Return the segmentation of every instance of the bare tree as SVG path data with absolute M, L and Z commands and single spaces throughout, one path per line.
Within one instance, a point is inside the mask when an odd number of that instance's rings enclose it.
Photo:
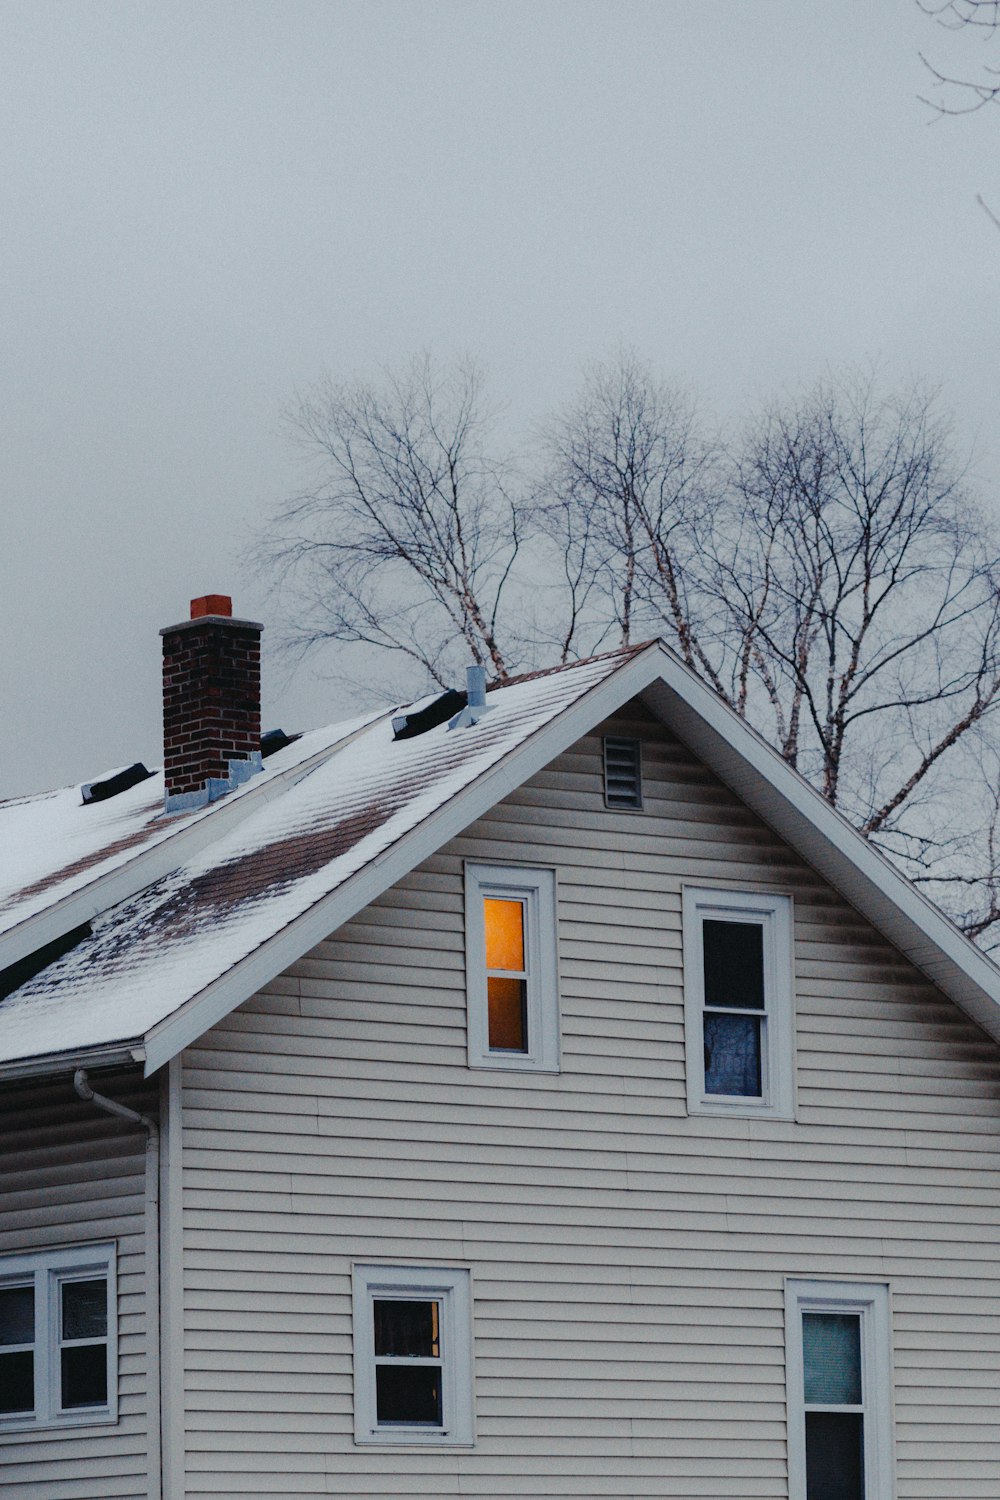
M 970 930 L 985 932 L 1000 916 L 991 916 L 1000 871 L 982 834 L 995 814 L 981 768 L 1000 694 L 1000 569 L 989 530 L 964 493 L 961 470 L 931 393 L 917 386 L 901 395 L 882 395 L 872 377 L 848 378 L 771 409 L 732 447 L 724 473 L 717 450 L 697 432 L 690 404 L 628 355 L 591 369 L 578 400 L 554 422 L 549 440 L 550 532 L 565 542 L 578 599 L 592 612 L 591 635 L 601 626 L 623 642 L 659 633 L 742 716 L 748 719 L 862 831 L 941 897 L 953 886 L 953 907 Z M 570 629 L 560 643 L 564 655 L 579 643 Z M 961 810 L 954 806 L 955 786 L 963 786 Z M 572 611 L 574 628 L 586 610 Z
M 627 354 L 589 370 L 577 399 L 548 426 L 545 473 L 527 503 L 490 449 L 491 430 L 474 367 L 437 376 L 427 359 L 376 386 L 327 384 L 298 403 L 288 417 L 311 480 L 282 510 L 259 551 L 285 579 L 300 647 L 331 641 L 417 662 L 430 682 L 447 685 L 470 657 L 503 681 L 516 666 L 547 664 L 658 634 L 861 830 L 949 908 L 967 931 L 987 943 L 1000 929 L 1000 740 L 993 725 L 1000 698 L 1000 564 L 992 532 L 967 495 L 947 428 L 926 388 L 885 395 L 869 375 L 828 383 L 768 410 L 726 452 L 702 434 L 690 400 Z
M 728 664 L 731 701 L 777 743 L 783 754 L 870 838 L 896 857 L 916 879 L 964 888 L 974 839 L 982 830 L 982 805 L 969 826 L 954 793 L 961 784 L 966 801 L 982 785 L 981 768 L 1000 694 L 1000 574 L 994 538 L 966 495 L 946 424 L 936 416 L 932 394 L 918 386 L 901 395 L 881 395 L 872 378 L 858 377 L 837 387 L 822 386 L 795 405 L 772 410 L 749 437 L 735 466 L 734 484 L 743 510 L 736 534 L 716 539 L 717 588 L 730 613 Z M 997 875 L 989 849 L 981 846 L 975 861 L 981 907 Z M 974 929 L 984 913 L 961 909 L 965 924 Z
M 560 645 L 564 659 L 581 638 L 604 639 L 613 631 L 621 645 L 654 633 L 665 633 L 687 663 L 713 680 L 715 669 L 699 638 L 698 602 L 706 597 L 696 584 L 699 535 L 709 511 L 717 450 L 699 431 L 693 404 L 683 389 L 656 380 L 631 351 L 622 351 L 618 358 L 590 366 L 576 400 L 550 424 L 546 437 L 545 516 L 550 536 L 564 552 L 570 609 Z
M 502 681 L 510 669 L 502 611 L 522 539 L 523 519 L 508 469 L 489 452 L 490 415 L 484 406 L 479 372 L 470 361 L 440 375 L 426 356 L 399 373 L 386 372 L 381 385 L 322 383 L 286 412 L 287 428 L 307 467 L 310 482 L 282 508 L 257 547 L 257 560 L 277 569 L 294 619 L 293 643 L 305 650 L 325 641 L 367 646 L 416 661 L 431 681 L 441 685 L 471 657 Z

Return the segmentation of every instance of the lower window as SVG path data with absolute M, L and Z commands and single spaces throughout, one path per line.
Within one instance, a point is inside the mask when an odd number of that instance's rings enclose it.
M 891 1500 L 891 1383 L 888 1290 L 884 1285 L 791 1281 L 786 1284 L 786 1321 L 790 1500 Z
M 468 1270 L 368 1265 L 353 1268 L 355 1436 L 358 1443 L 471 1444 L 473 1438 L 470 1277 Z
M 112 1420 L 116 1417 L 116 1332 L 115 1249 L 107 1244 L 0 1258 L 0 1431 L 15 1427 L 71 1425 Z

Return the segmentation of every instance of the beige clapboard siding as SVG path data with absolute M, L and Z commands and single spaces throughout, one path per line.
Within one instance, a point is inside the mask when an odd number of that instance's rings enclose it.
M 116 1425 L 57 1429 L 36 1434 L 0 1432 L 0 1484 L 7 1500 L 136 1500 L 147 1495 L 144 1278 L 145 1132 L 107 1117 L 75 1097 L 69 1076 L 53 1084 L 7 1089 L 0 1100 L 0 1255 L 112 1240 L 117 1242 L 119 1419 Z M 113 1077 L 99 1081 L 101 1090 L 146 1113 L 156 1113 L 156 1086 L 139 1084 L 135 1078 Z
M 599 735 L 589 736 L 251 1000 L 184 1056 L 186 1348 L 189 1399 L 189 1495 L 489 1496 L 630 1497 L 786 1500 L 783 1286 L 786 1275 L 889 1281 L 892 1288 L 899 1500 L 996 1500 L 1000 1406 L 1000 1056 L 996 1048 L 642 711 L 616 719 L 614 731 L 644 736 L 645 809 L 608 813 L 601 800 Z M 794 1122 L 694 1119 L 686 1115 L 680 896 L 685 879 L 790 891 L 794 894 L 799 1118 Z M 369 1259 L 469 1266 L 474 1274 L 477 1440 L 473 1453 L 354 1449 L 349 1264 Z M 462 858 L 544 863 L 558 870 L 562 1072 L 557 1076 L 470 1071 L 466 1066 Z

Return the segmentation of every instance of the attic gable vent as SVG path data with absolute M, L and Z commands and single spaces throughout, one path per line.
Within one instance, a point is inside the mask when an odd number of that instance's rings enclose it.
M 641 755 L 640 742 L 634 739 L 605 737 L 603 742 L 604 758 L 604 793 L 606 806 L 610 808 L 630 808 L 637 809 L 642 807 L 641 767 Z

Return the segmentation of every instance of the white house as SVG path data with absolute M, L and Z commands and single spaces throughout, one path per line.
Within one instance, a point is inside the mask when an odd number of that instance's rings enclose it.
M 164 637 L 165 775 L 131 767 L 80 787 L 0 804 L 0 1151 L 0 1476 L 9 1500 L 102 1500 L 106 1497 L 556 1497 L 583 1500 L 996 1500 L 1000 1492 L 1000 972 L 660 644 L 626 650 L 466 697 L 453 695 L 296 737 L 260 737 L 258 627 L 213 595 Z

